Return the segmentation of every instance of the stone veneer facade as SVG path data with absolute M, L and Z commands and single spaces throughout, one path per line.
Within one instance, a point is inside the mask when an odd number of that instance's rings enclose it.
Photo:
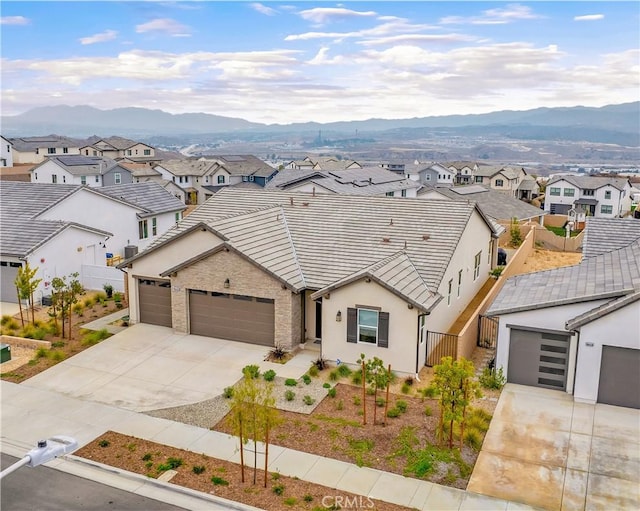
M 273 299 L 275 311 L 275 345 L 291 350 L 298 346 L 302 337 L 302 310 L 301 295 L 283 287 L 282 283 L 257 266 L 231 251 L 222 250 L 177 272 L 176 276 L 171 276 L 172 290 L 172 310 L 173 327 L 176 332 L 189 333 L 188 289 L 194 289 Z M 230 282 L 230 288 L 224 288 L 224 281 L 228 278 Z

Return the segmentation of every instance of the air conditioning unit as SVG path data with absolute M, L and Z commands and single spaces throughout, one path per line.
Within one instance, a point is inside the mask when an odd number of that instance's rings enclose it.
M 135 256 L 138 252 L 138 246 L 132 245 L 128 245 L 124 247 L 124 259 L 128 259 Z

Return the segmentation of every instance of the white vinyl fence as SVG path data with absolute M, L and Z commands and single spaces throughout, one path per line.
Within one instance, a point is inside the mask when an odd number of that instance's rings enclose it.
M 106 284 L 110 284 L 115 292 L 124 292 L 124 283 L 125 273 L 114 267 L 108 266 L 82 265 L 80 276 L 81 282 L 85 289 L 90 290 L 103 290 L 103 286 Z

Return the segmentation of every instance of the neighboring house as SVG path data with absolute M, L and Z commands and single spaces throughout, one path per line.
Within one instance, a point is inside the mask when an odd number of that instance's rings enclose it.
M 516 197 L 521 200 L 530 201 L 539 196 L 540 192 L 540 187 L 537 181 L 533 176 L 529 175 L 525 175 L 521 180 L 519 185 L 518 185 Z
M 36 266 L 41 267 L 43 282 L 50 282 L 52 277 L 66 275 L 72 271 L 80 271 L 80 264 L 105 267 L 107 263 L 107 253 L 122 259 L 128 251 L 142 250 L 181 220 L 185 205 L 156 183 L 144 183 L 95 188 L 76 185 L 62 185 L 0 181 L 0 198 L 2 218 L 0 229 L 3 256 L 14 255 L 10 262 L 18 263 L 21 258 L 34 262 Z M 65 231 L 66 246 L 47 245 L 45 254 L 40 248 L 57 231 L 51 225 L 74 227 Z M 3 250 L 14 245 L 21 247 L 21 252 Z M 74 238 L 78 229 L 90 233 Z M 70 247 L 79 254 L 70 253 Z M 45 291 L 47 286 L 43 285 L 41 291 Z
M 31 169 L 31 182 L 36 183 L 70 184 L 85 185 L 91 187 L 98 187 L 131 183 L 133 179 L 131 171 L 113 160 L 97 156 L 71 155 L 73 156 L 60 156 L 52 157 Z
M 183 190 L 185 197 L 185 204 L 198 204 L 206 201 L 208 191 L 203 186 L 211 184 L 216 180 L 211 174 L 214 163 L 208 160 L 184 159 L 177 159 L 175 160 L 167 160 L 160 163 L 153 167 L 153 170 L 159 173 L 160 179 L 172 182 Z
M 315 193 L 329 193 L 353 195 L 415 197 L 420 186 L 417 182 L 407 179 L 403 175 L 378 167 L 366 167 L 332 172 L 311 170 L 286 170 L 277 174 L 267 185 L 266 189 L 274 189 Z
M 519 187 L 524 178 L 528 175 L 524 169 L 520 167 L 516 168 L 511 167 L 489 166 L 479 166 L 474 174 L 474 183 L 487 185 L 494 189 L 520 199 Z
M 146 144 L 130 140 L 122 137 L 113 136 L 107 138 L 91 137 L 86 145 L 80 147 L 80 153 L 86 156 L 98 156 L 116 160 L 121 158 L 125 158 L 134 162 L 144 162 L 157 160 L 154 148 Z
M 84 142 L 66 137 L 55 135 L 38 137 L 22 137 L 9 139 L 12 144 L 12 154 L 14 164 L 37 164 L 42 162 L 48 157 L 63 155 L 76 155 L 80 153 L 79 148 Z
M 383 162 L 378 165 L 385 169 L 402 175 L 410 173 L 410 169 L 412 169 L 418 162 L 414 160 L 408 161 L 400 161 L 392 160 L 394 161 Z
M 312 170 L 314 165 L 312 161 L 306 159 L 304 160 L 293 160 L 286 164 L 284 169 L 301 170 Z
M 309 170 L 340 171 L 350 169 L 362 168 L 362 165 L 355 161 L 351 160 L 343 160 L 333 157 L 314 157 L 308 156 L 301 160 L 294 160 L 285 165 L 285 169 L 302 170 Z
M 535 221 L 543 225 L 543 218 L 547 213 L 518 199 L 482 185 L 464 185 L 466 186 L 442 187 L 424 187 L 418 193 L 418 197 L 428 199 L 468 200 L 476 202 L 485 214 L 496 221 L 509 222 L 515 218 L 520 222 Z
M 612 218 L 625 215 L 630 212 L 632 199 L 631 194 L 632 186 L 628 178 L 577 176 L 570 176 L 566 175 L 557 177 L 547 182 L 544 203 L 544 209 L 552 214 L 568 215 L 571 209 L 575 211 L 578 222 L 582 222 L 586 216 Z
M 426 362 L 426 331 L 446 332 L 488 279 L 500 231 L 474 204 L 466 201 L 426 201 L 415 199 L 394 200 L 386 198 L 244 190 L 227 187 L 193 212 L 151 247 L 119 265 L 128 274 L 130 321 L 168 326 L 179 332 L 293 349 L 303 342 L 321 341 L 321 355 L 327 359 L 355 363 L 361 354 L 380 357 L 396 371 L 415 374 Z
M 423 185 L 437 185 L 435 184 L 452 185 L 455 183 L 455 172 L 438 163 L 434 163 L 430 165 L 420 164 L 411 169 L 405 169 L 405 175 L 410 179 L 418 182 Z
M 442 163 L 442 165 L 455 172 L 456 176 L 455 179 L 456 184 L 470 184 L 474 182 L 475 173 L 478 171 L 478 164 L 470 161 L 453 161 L 451 162 Z
M 0 136 L 0 167 L 13 167 L 12 142 L 4 137 L 5 136 Z
M 596 219 L 588 219 L 583 259 L 578 265 L 516 276 L 508 279 L 486 314 L 499 317 L 496 366 L 503 368 L 509 382 L 559 390 L 572 394 L 576 400 L 640 408 L 640 258 L 640 230 L 635 219 Z

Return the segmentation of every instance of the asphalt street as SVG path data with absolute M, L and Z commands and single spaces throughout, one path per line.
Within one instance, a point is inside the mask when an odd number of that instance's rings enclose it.
M 121 490 L 43 466 L 32 468 L 24 466 L 4 478 L 0 483 L 0 510 L 5 511 L 73 511 L 78 510 L 101 511 L 179 511 L 181 508 Z M 1 464 L 2 470 L 19 460 L 2 452 Z

